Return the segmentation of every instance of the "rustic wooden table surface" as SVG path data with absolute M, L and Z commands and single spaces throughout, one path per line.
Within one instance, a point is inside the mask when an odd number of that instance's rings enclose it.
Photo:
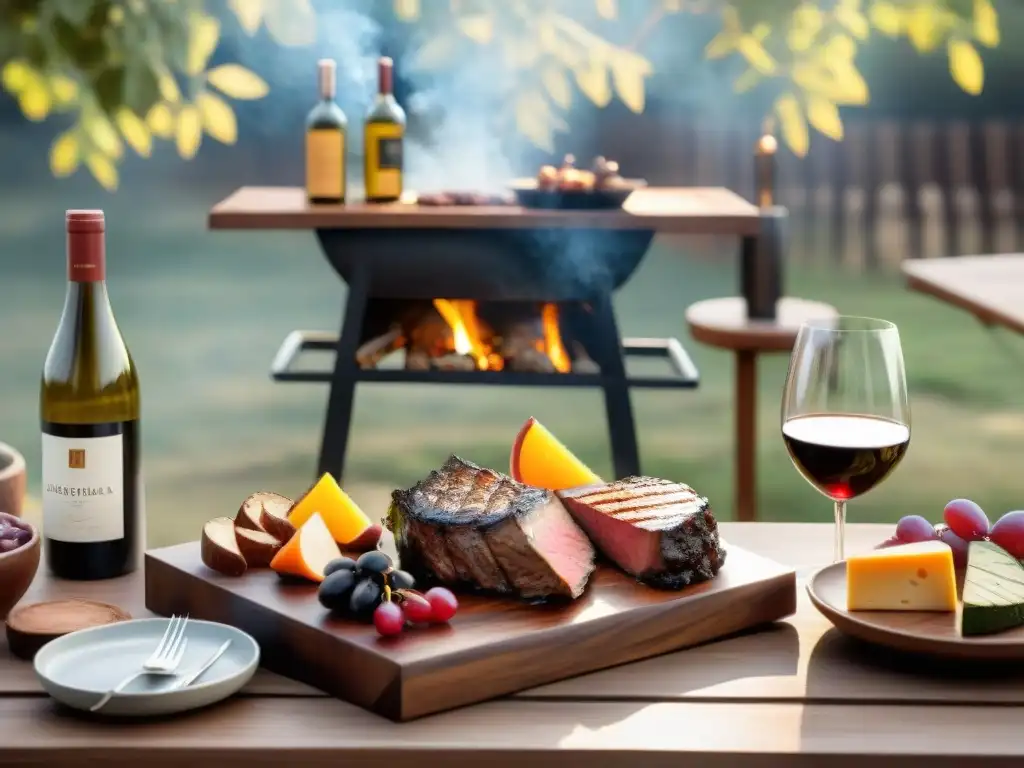
M 551 227 L 613 229 L 646 229 L 664 233 L 751 236 L 759 234 L 760 209 L 726 188 L 680 188 L 656 187 L 639 189 L 628 198 L 622 210 L 550 210 L 528 209 L 517 206 L 419 206 L 406 203 L 370 204 L 358 201 L 342 205 L 308 205 L 304 190 L 298 187 L 243 187 L 213 207 L 207 220 L 211 229 L 423 228 L 481 228 L 486 229 Z
M 1024 255 L 997 255 L 993 256 L 969 256 L 948 258 L 903 261 L 902 270 L 911 289 L 931 296 L 973 314 L 978 320 L 987 325 L 1001 326 L 1024 335 Z
M 5 646 L 0 647 L 0 764 L 71 766 L 217 766 L 332 766 L 388 768 L 507 766 L 542 768 L 586 764 L 588 768 L 699 767 L 732 768 L 890 766 L 1011 766 L 1024 759 L 1024 673 L 1007 669 L 967 672 L 962 667 L 899 659 L 845 641 L 811 606 L 801 586 L 798 613 L 789 620 L 755 633 L 528 691 L 512 697 L 399 725 L 262 670 L 239 696 L 204 711 L 161 721 L 119 723 L 91 719 L 60 708 L 40 691 L 29 663 L 11 658 Z M 831 524 L 723 524 L 727 540 L 802 569 L 821 564 L 831 553 Z M 69 585 L 39 577 L 27 599 L 73 594 L 115 602 L 142 616 L 142 575 L 112 581 Z M 850 525 L 847 532 L 850 551 L 868 549 L 891 532 L 891 526 Z

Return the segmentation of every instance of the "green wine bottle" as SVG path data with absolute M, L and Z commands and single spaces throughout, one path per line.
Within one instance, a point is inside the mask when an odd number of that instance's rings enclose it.
M 144 544 L 144 506 L 140 459 L 140 394 L 136 369 L 112 313 L 105 282 L 105 220 L 102 210 L 71 210 L 66 213 L 68 280 L 64 308 L 43 368 L 40 401 L 42 440 L 42 481 L 43 531 L 46 559 L 53 574 L 59 578 L 86 580 L 115 577 L 137 569 Z
M 345 202 L 346 180 L 346 146 L 347 118 L 335 101 L 336 83 L 336 63 L 330 59 L 322 59 L 318 65 L 318 80 L 320 100 L 309 113 L 306 124 L 306 191 L 309 202 L 315 204 L 338 204 Z

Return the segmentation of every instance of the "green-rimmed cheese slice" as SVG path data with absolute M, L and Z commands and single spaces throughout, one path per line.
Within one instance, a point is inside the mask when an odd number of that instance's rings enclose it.
M 989 541 L 970 542 L 963 594 L 963 607 L 961 627 L 963 637 L 995 633 L 1024 625 L 1024 567 L 1004 549 Z

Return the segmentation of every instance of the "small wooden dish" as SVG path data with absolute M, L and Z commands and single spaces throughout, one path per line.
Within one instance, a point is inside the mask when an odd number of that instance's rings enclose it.
M 808 581 L 807 592 L 813 604 L 840 632 L 866 642 L 904 652 L 948 659 L 979 661 L 1005 660 L 1024 661 L 1024 627 L 990 635 L 965 638 L 960 635 L 960 604 L 955 613 L 868 611 L 850 611 L 846 610 L 847 598 L 846 563 L 840 562 L 817 571 Z
M 19 525 L 28 528 L 31 532 L 30 540 L 13 551 L 0 553 L 0 619 L 4 619 L 28 590 L 35 576 L 39 566 L 41 553 L 41 538 L 37 528 L 23 520 L 16 520 Z M 0 520 L 12 521 L 13 516 L 0 512 Z
M 538 189 L 537 179 L 517 179 L 510 186 L 516 197 L 518 204 L 526 208 L 569 210 L 608 210 L 621 209 L 632 192 L 647 185 L 644 179 L 624 179 L 615 186 L 590 190 L 555 190 Z
M 101 602 L 81 599 L 69 599 L 26 604 L 13 609 L 6 619 L 6 635 L 11 652 L 22 659 L 31 660 L 39 649 L 52 640 L 78 630 L 110 624 L 131 619 L 130 614 L 116 606 Z

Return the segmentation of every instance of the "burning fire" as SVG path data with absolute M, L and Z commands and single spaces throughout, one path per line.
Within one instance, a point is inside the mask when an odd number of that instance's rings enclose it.
M 483 338 L 476 313 L 476 302 L 470 300 L 436 299 L 432 302 L 439 314 L 452 331 L 452 340 L 455 353 L 471 357 L 479 370 L 503 370 L 504 361 Z M 559 325 L 559 313 L 557 304 L 547 302 L 541 309 L 542 338 L 537 341 L 538 350 L 546 354 L 557 372 L 566 373 L 571 370 L 571 361 L 562 341 Z

